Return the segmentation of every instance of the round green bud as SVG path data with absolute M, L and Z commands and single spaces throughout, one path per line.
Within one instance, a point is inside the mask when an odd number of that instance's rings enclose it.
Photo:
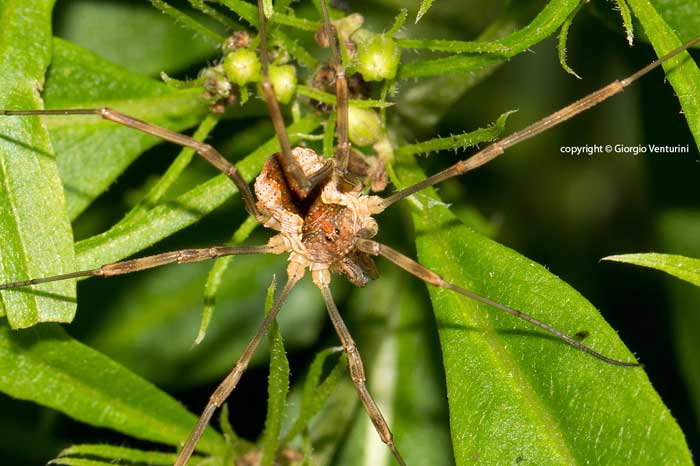
M 362 108 L 350 105 L 348 115 L 348 132 L 350 141 L 355 145 L 360 146 L 366 146 L 371 145 L 377 142 L 382 138 L 384 131 L 380 117 L 374 110 L 367 108 Z
M 366 81 L 380 81 L 386 79 L 393 79 L 396 75 L 400 58 L 400 50 L 396 42 L 390 37 L 386 35 L 375 35 L 358 44 L 357 58 L 358 62 L 358 70 Z
M 295 93 L 297 84 L 297 77 L 295 67 L 291 65 L 282 65 L 280 66 L 274 65 L 269 66 L 269 79 L 273 86 L 277 100 L 282 104 L 288 104 L 291 100 Z
M 243 86 L 251 82 L 260 81 L 260 76 L 261 64 L 256 54 L 253 50 L 242 48 L 228 54 L 224 59 L 223 68 L 228 79 L 239 86 Z

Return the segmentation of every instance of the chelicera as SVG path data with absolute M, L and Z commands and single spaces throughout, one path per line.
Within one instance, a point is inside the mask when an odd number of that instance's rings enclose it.
M 680 53 L 700 40 L 696 39 L 671 52 L 640 71 L 621 81 L 616 81 L 543 119 L 494 143 L 467 159 L 414 185 L 385 197 L 366 194 L 356 174 L 352 173 L 353 157 L 348 135 L 348 83 L 338 47 L 336 33 L 331 24 L 324 0 L 320 2 L 324 18 L 324 29 L 321 35 L 331 48 L 331 66 L 325 69 L 326 79 L 334 84 L 337 114 L 337 146 L 332 159 L 324 158 L 310 149 L 301 147 L 292 148 L 285 130 L 284 120 L 270 79 L 268 50 L 262 1 L 258 1 L 260 44 L 262 71 L 262 90 L 280 146 L 281 151 L 266 162 L 251 190 L 236 168 L 210 145 L 107 108 L 59 110 L 2 110 L 1 115 L 95 115 L 195 150 L 200 156 L 229 177 L 239 190 L 248 211 L 264 226 L 276 232 L 264 246 L 223 246 L 175 251 L 104 265 L 94 269 L 0 285 L 1 290 L 84 276 L 113 276 L 173 263 L 196 262 L 222 256 L 245 254 L 288 254 L 287 282 L 254 336 L 247 345 L 234 368 L 214 392 L 175 462 L 175 466 L 185 466 L 213 414 L 235 388 L 260 342 L 277 315 L 290 292 L 307 271 L 323 296 L 332 323 L 348 357 L 350 375 L 359 397 L 377 432 L 400 466 L 406 464 L 394 442 L 390 428 L 366 387 L 363 364 L 356 346 L 334 302 L 329 286 L 333 274 L 341 275 L 357 286 L 363 286 L 379 276 L 372 257 L 381 255 L 408 272 L 434 286 L 445 288 L 520 318 L 576 348 L 612 365 L 639 366 L 636 362 L 621 361 L 601 354 L 578 340 L 529 315 L 476 294 L 443 278 L 412 259 L 373 239 L 380 228 L 373 217 L 393 204 L 425 188 L 474 169 L 492 160 L 512 146 L 580 113 L 614 95 L 665 60 Z

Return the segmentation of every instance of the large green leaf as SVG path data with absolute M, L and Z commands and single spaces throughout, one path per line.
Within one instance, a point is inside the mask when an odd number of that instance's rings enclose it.
M 217 48 L 207 40 L 193 40 L 191 31 L 181 26 L 154 8 L 147 2 L 123 2 L 112 0 L 74 0 L 60 3 L 61 9 L 57 17 L 56 35 L 91 51 L 113 63 L 119 64 L 134 72 L 154 76 L 164 71 L 170 74 L 187 69 L 214 55 Z M 134 37 L 138 37 L 138 44 L 132 44 Z
M 69 271 L 73 261 L 72 233 L 66 214 L 66 207 L 55 158 L 46 130 L 38 117 L 0 117 L 0 249 L 0 278 L 5 282 L 56 274 Z M 0 5 L 0 109 L 35 109 L 43 107 L 38 91 L 43 87 L 45 70 L 51 58 L 51 29 L 50 18 L 53 1 L 24 2 L 7 0 Z M 41 285 L 31 290 L 10 290 L 2 293 L 4 312 L 13 328 L 26 327 L 45 321 L 67 322 L 72 320 L 75 312 L 74 281 Z
M 691 258 L 680 255 L 671 254 L 649 253 L 641 253 L 637 254 L 629 254 L 609 256 L 603 258 L 603 260 L 628 263 L 660 270 L 696 285 L 700 287 L 700 259 Z
M 651 385 L 643 369 L 618 367 L 606 364 L 534 329 L 523 322 L 450 292 L 430 287 L 430 292 L 438 322 L 447 382 L 453 448 L 457 465 L 472 464 L 476 457 L 481 464 L 524 464 L 549 465 L 572 464 L 619 464 L 621 457 L 626 463 L 640 465 L 693 464 L 683 434 Z M 412 211 L 417 233 L 417 248 L 420 261 L 441 274 L 446 279 L 534 316 L 571 335 L 583 332 L 588 336 L 584 342 L 604 354 L 623 360 L 632 360 L 632 356 L 594 307 L 577 292 L 539 265 L 461 224 L 438 199 L 434 192 L 423 192 L 415 196 Z M 404 157 L 396 167 L 399 186 L 408 185 L 425 177 L 410 158 Z
M 0 390 L 16 398 L 28 400 L 59 410 L 78 420 L 98 426 L 107 427 L 130 435 L 134 437 L 178 446 L 186 437 L 197 419 L 174 399 L 112 360 L 73 339 L 57 324 L 49 324 L 17 332 L 11 330 L 5 322 L 0 322 Z M 201 449 L 209 453 L 217 451 L 222 445 L 220 437 L 210 429 L 205 434 L 200 444 Z
M 700 29 L 700 1 L 696 0 L 651 0 L 651 3 L 668 24 L 672 25 L 675 32 L 682 38 L 687 39 L 697 36 Z
M 198 123 L 207 110 L 206 102 L 199 97 L 201 89 L 197 88 L 182 90 L 173 89 L 158 81 L 130 72 L 64 40 L 54 39 L 54 57 L 47 79 L 44 96 L 48 108 L 96 108 L 108 106 L 158 125 L 181 131 Z M 58 163 L 61 178 L 63 182 L 71 218 L 75 218 L 99 195 L 143 152 L 161 141 L 157 138 L 94 116 L 82 117 L 68 116 L 64 117 L 46 117 L 45 122 L 51 135 L 51 140 L 59 156 Z

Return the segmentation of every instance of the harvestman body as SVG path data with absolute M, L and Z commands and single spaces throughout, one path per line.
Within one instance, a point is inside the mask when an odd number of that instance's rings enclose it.
M 362 194 L 362 186 L 349 180 L 347 168 L 350 151 L 348 136 L 348 85 L 324 1 L 320 2 L 323 11 L 325 33 L 329 37 L 336 79 L 338 147 L 333 160 L 326 159 L 307 148 L 291 148 L 285 130 L 284 121 L 269 78 L 265 20 L 261 1 L 258 1 L 263 79 L 262 89 L 282 151 L 269 159 L 254 184 L 254 195 L 235 167 L 212 147 L 188 137 L 109 109 L 35 110 L 1 110 L 0 115 L 55 115 L 92 114 L 194 149 L 212 165 L 227 175 L 239 189 L 247 209 L 264 226 L 278 231 L 264 246 L 223 246 L 175 251 L 106 265 L 94 269 L 0 285 L 0 290 L 83 276 L 113 276 L 173 263 L 195 262 L 228 255 L 272 253 L 289 253 L 288 280 L 273 306 L 233 369 L 212 395 L 200 418 L 176 460 L 175 466 L 185 466 L 213 414 L 236 386 L 258 345 L 292 289 L 308 270 L 324 298 L 331 321 L 348 356 L 350 374 L 361 401 L 382 440 L 390 449 L 399 464 L 405 466 L 388 425 L 366 387 L 363 365 L 356 346 L 337 309 L 329 288 L 332 273 L 342 274 L 355 285 L 362 286 L 378 276 L 372 257 L 382 255 L 410 273 L 434 286 L 446 288 L 516 316 L 561 339 L 572 346 L 610 364 L 621 366 L 635 366 L 639 364 L 609 358 L 554 328 L 526 314 L 483 297 L 447 281 L 422 265 L 387 246 L 372 240 L 378 231 L 378 225 L 372 217 L 396 202 L 422 189 L 474 169 L 490 161 L 518 142 L 534 136 L 622 91 L 625 87 L 660 64 L 699 42 L 700 37 L 690 41 L 622 81 L 616 81 L 531 125 L 491 145 L 469 158 L 412 186 L 384 198 Z

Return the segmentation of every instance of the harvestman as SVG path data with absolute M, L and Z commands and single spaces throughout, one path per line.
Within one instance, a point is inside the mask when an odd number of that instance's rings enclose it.
M 347 354 L 351 378 L 362 403 L 383 442 L 387 445 L 400 465 L 406 464 L 395 445 L 389 426 L 366 388 L 363 364 L 355 344 L 335 304 L 329 287 L 331 272 L 342 274 L 358 287 L 377 277 L 372 256 L 383 256 L 401 268 L 433 286 L 445 288 L 520 318 L 596 358 L 612 365 L 633 367 L 640 364 L 613 359 L 599 353 L 588 346 L 535 318 L 446 281 L 439 275 L 390 247 L 371 239 L 378 233 L 378 226 L 372 216 L 380 213 L 393 204 L 423 189 L 472 170 L 494 159 L 507 149 L 548 129 L 590 108 L 616 94 L 666 60 L 679 54 L 700 41 L 698 37 L 665 55 L 623 80 L 617 80 L 527 127 L 493 143 L 469 158 L 385 198 L 362 194 L 362 186 L 348 177 L 348 162 L 351 148 L 348 138 L 348 85 L 333 29 L 330 23 L 325 1 L 321 1 L 325 33 L 329 39 L 334 70 L 337 101 L 337 149 L 332 159 L 325 159 L 309 149 L 291 148 L 280 109 L 268 73 L 268 51 L 262 2 L 258 0 L 260 44 L 263 82 L 261 89 L 282 151 L 267 161 L 254 183 L 254 194 L 235 167 L 210 145 L 108 108 L 55 110 L 0 110 L 0 115 L 94 115 L 193 149 L 208 162 L 229 177 L 239 190 L 248 211 L 264 226 L 278 231 L 265 245 L 219 246 L 175 251 L 103 265 L 98 268 L 53 276 L 0 284 L 0 290 L 80 277 L 121 275 L 173 263 L 187 263 L 240 254 L 289 254 L 288 280 L 272 307 L 232 370 L 214 392 L 175 462 L 175 466 L 186 464 L 216 409 L 221 406 L 236 386 L 257 347 L 292 289 L 308 268 L 325 301 L 330 319 Z

